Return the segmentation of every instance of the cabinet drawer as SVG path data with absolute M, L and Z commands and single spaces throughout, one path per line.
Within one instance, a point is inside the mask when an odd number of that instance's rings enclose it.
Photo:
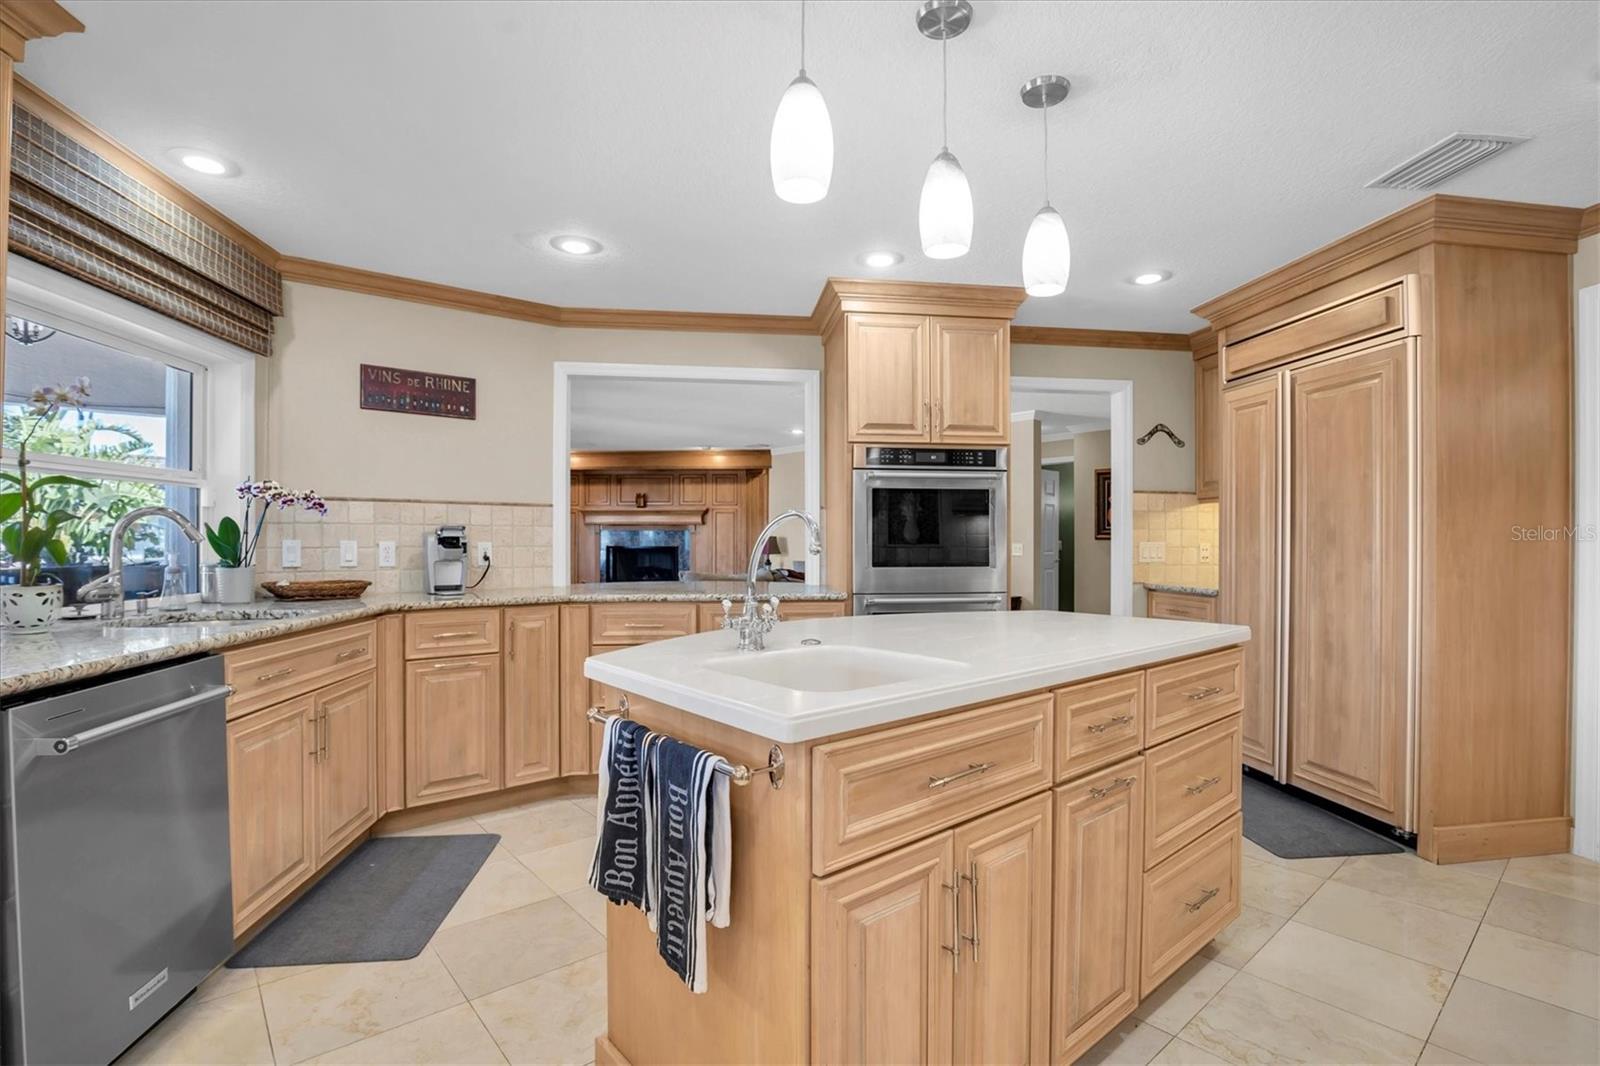
M 1242 649 L 1236 647 L 1152 669 L 1146 672 L 1146 713 L 1145 744 L 1152 746 L 1242 710 Z
M 1361 340 L 1376 338 L 1405 328 L 1404 285 L 1394 285 L 1276 323 L 1269 321 L 1274 312 L 1227 327 L 1226 336 L 1245 338 L 1223 344 L 1222 353 L 1228 380 L 1263 369 Z
M 941 718 L 820 745 L 813 754 L 813 869 L 820 875 L 992 809 L 1051 784 L 1052 697 L 1046 694 L 993 704 Z
M 235 689 L 227 705 L 227 717 L 231 719 L 357 674 L 372 667 L 376 661 L 376 622 L 364 622 L 332 627 L 230 651 L 224 654 L 225 681 Z
M 591 642 L 596 645 L 632 645 L 693 634 L 696 630 L 696 605 L 692 603 L 670 603 L 666 604 L 604 604 L 591 607 Z
M 500 611 L 490 608 L 449 608 L 408 614 L 405 619 L 405 655 L 407 660 L 493 653 L 500 650 Z
M 1213 622 L 1217 620 L 1217 598 L 1151 590 L 1147 594 L 1147 616 L 1153 618 Z
M 1228 815 L 1241 810 L 1241 736 L 1239 716 L 1231 717 L 1156 747 L 1146 753 L 1147 791 L 1145 839 L 1145 865 L 1147 869 L 1172 855 Z
M 1087 770 L 1137 754 L 1141 750 L 1144 722 L 1144 672 L 1136 672 L 1056 690 L 1053 695 L 1055 718 L 1055 780 L 1059 782 Z
M 1141 956 L 1141 988 L 1151 991 L 1237 917 L 1241 906 L 1240 883 L 1242 817 L 1235 815 L 1145 874 L 1143 900 L 1143 930 Z

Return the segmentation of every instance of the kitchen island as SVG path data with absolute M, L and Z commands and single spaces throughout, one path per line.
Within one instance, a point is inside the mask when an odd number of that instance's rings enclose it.
M 757 771 L 731 799 L 734 848 L 731 925 L 708 931 L 709 991 L 692 996 L 663 964 L 641 913 L 608 908 L 608 1032 L 596 1040 L 596 1062 L 1070 1062 L 1092 1045 L 1238 914 L 1240 850 L 1239 720 L 1246 627 L 1041 612 L 820 618 L 778 628 L 765 651 L 736 653 L 729 633 L 710 633 L 610 652 L 586 660 L 586 676 L 626 696 L 628 716 Z

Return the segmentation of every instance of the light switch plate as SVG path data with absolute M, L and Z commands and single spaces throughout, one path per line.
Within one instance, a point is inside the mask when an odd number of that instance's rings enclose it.
M 1012 558 L 1021 558 L 1023 555 L 1023 545 L 1020 543 L 1013 543 L 1011 549 Z
M 1166 542 L 1162 541 L 1139 542 L 1139 562 L 1164 562 Z
M 377 550 L 377 565 L 381 568 L 394 568 L 397 564 L 396 542 L 391 540 L 378 541 Z
M 287 539 L 282 542 L 281 549 L 281 568 L 286 569 L 300 568 L 302 563 L 301 541 L 297 539 Z
M 357 541 L 353 540 L 340 540 L 339 545 L 339 558 L 341 567 L 352 568 L 358 565 Z

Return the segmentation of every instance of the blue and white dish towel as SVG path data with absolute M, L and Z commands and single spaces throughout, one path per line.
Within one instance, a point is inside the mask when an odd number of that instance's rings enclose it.
M 648 731 L 637 723 L 616 716 L 607 723 L 600 760 L 596 850 L 589 883 L 613 902 L 639 907 L 657 936 L 658 952 L 691 991 L 701 993 L 707 988 L 706 922 L 720 928 L 729 925 L 731 897 L 731 830 L 728 774 L 716 771 L 729 765 L 721 757 L 675 739 Z

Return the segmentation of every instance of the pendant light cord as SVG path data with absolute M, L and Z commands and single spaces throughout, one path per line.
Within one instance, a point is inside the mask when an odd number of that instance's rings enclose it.
M 942 151 L 948 152 L 948 35 L 947 30 L 941 37 L 942 81 Z M 945 20 L 941 15 L 941 28 Z
M 1045 206 L 1050 207 L 1048 178 L 1049 172 L 1048 137 L 1048 106 L 1040 107 L 1044 134 L 1043 171 L 1045 198 Z
M 806 33 L 806 0 L 801 0 L 800 25 L 800 75 L 805 77 Z

